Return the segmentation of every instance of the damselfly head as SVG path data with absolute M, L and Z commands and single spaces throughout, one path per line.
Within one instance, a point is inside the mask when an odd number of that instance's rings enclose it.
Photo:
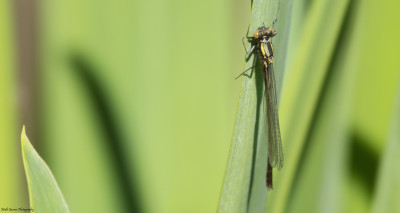
M 259 29 L 258 27 L 258 31 L 257 29 L 254 34 L 254 38 L 259 39 L 263 38 L 267 38 L 275 36 L 277 34 L 274 30 L 274 29 L 270 27 L 266 28 L 268 27 L 260 27 Z

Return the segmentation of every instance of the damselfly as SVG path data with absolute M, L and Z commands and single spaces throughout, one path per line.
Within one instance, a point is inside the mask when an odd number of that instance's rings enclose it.
M 268 141 L 268 162 L 266 178 L 266 184 L 269 189 L 273 189 L 272 176 L 272 168 L 276 167 L 279 169 L 283 167 L 284 160 L 282 146 L 277 105 L 276 90 L 273 66 L 274 59 L 273 52 L 273 47 L 270 39 L 277 34 L 273 28 L 269 27 L 260 27 L 255 32 L 253 36 L 249 37 L 247 32 L 246 38 L 252 43 L 250 51 L 245 48 L 247 55 L 251 55 L 256 49 L 256 54 L 254 54 L 254 59 L 253 66 L 246 70 L 245 72 L 256 67 L 257 60 L 261 61 L 265 88 L 265 97 L 267 121 Z

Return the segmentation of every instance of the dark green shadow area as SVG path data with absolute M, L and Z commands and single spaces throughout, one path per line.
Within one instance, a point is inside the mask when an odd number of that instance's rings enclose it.
M 350 167 L 350 172 L 354 178 L 361 182 L 363 186 L 367 189 L 369 199 L 372 199 L 373 192 L 375 188 L 376 179 L 379 160 L 380 159 L 376 151 L 367 145 L 372 143 L 367 140 L 367 138 L 363 137 L 361 134 L 353 133 L 351 140 L 350 159 L 351 164 Z
M 68 62 L 72 68 L 73 72 L 86 88 L 89 97 L 92 104 L 92 108 L 97 115 L 102 133 L 105 137 L 105 144 L 103 144 L 105 148 L 108 152 L 112 167 L 117 178 L 116 182 L 119 188 L 121 203 L 126 211 L 124 212 L 142 212 L 143 208 L 140 201 L 139 190 L 137 186 L 136 175 L 132 175 L 132 165 L 128 163 L 127 158 L 124 157 L 124 143 L 133 143 L 130 141 L 123 141 L 122 134 L 118 127 L 118 123 L 116 116 L 113 112 L 112 103 L 106 94 L 105 89 L 96 75 L 99 71 L 93 64 L 79 53 L 73 52 L 69 55 Z

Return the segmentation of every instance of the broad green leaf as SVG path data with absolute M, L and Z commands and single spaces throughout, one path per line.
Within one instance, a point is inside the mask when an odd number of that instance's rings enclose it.
M 35 212 L 46 213 L 68 213 L 69 211 L 67 204 L 65 201 L 61 191 L 52 173 L 46 164 L 36 151 L 32 146 L 25 132 L 25 127 L 23 127 L 21 138 L 23 160 L 27 179 L 29 192 L 30 202 L 30 206 Z
M 219 212 L 258 212 L 265 210 L 267 190 L 265 180 L 267 157 L 267 138 L 265 125 L 263 99 L 264 89 L 261 70 L 257 67 L 256 69 L 243 76 L 242 85 L 234 132 L 232 141 L 231 150 L 219 207 Z M 250 37 L 258 27 L 265 26 L 271 26 L 275 18 L 279 19 L 274 28 L 278 31 L 278 36 L 273 39 L 275 61 L 274 65 L 276 80 L 278 100 L 283 77 L 283 73 L 286 56 L 286 52 L 291 6 L 291 0 L 285 1 L 259 0 L 255 0 L 253 4 L 252 17 L 252 22 L 249 28 Z M 254 57 L 252 55 L 245 65 L 245 69 L 250 68 L 253 64 Z M 251 47 L 248 43 L 247 48 Z

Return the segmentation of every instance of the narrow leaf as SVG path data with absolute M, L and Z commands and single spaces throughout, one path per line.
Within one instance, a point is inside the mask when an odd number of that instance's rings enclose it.
M 400 137 L 400 86 L 397 93 L 397 101 L 393 117 L 392 116 L 393 121 L 386 149 L 384 153 L 380 171 L 378 175 L 378 180 L 373 208 L 373 212 L 400 212 L 400 205 L 399 201 L 400 193 L 400 170 L 397 162 L 400 162 L 400 143 L 399 145 Z
M 27 178 L 31 208 L 36 212 L 47 213 L 45 212 L 54 213 L 59 213 L 70 212 L 64 198 L 58 185 L 52 173 L 46 164 L 36 151 L 32 146 L 25 132 L 25 127 L 23 127 L 21 138 L 23 161 Z

